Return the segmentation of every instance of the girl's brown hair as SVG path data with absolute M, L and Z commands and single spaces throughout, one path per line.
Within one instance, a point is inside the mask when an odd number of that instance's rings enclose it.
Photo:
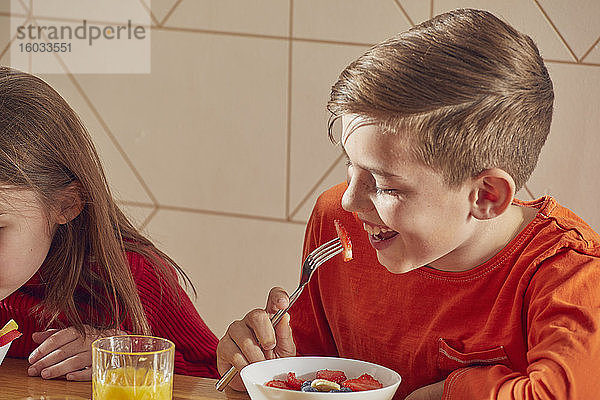
M 51 209 L 58 196 L 66 190 L 77 190 L 83 202 L 83 209 L 75 219 L 58 227 L 47 257 L 40 271 L 45 291 L 39 311 L 41 320 L 48 326 L 56 321 L 60 323 L 61 314 L 83 334 L 84 323 L 98 329 L 118 328 L 127 321 L 134 333 L 152 334 L 136 288 L 125 252 L 136 252 L 147 258 L 152 264 L 161 283 L 160 294 L 164 289 L 177 296 L 177 276 L 170 267 L 174 268 L 193 289 L 190 280 L 174 261 L 158 249 L 135 228 L 115 203 L 106 180 L 101 163 L 89 134 L 73 110 L 57 92 L 39 78 L 7 67 L 0 66 L 0 185 L 5 188 L 33 190 L 47 209 Z M 77 304 L 82 301 L 89 302 L 91 313 L 83 319 Z
M 486 169 L 496 167 L 505 170 L 513 177 L 517 188 L 521 188 L 534 170 L 540 152 L 550 130 L 553 106 L 553 87 L 547 70 L 535 44 L 531 39 L 486 11 L 467 9 L 459 9 L 438 16 L 373 47 L 346 68 L 332 88 L 328 108 L 332 114 L 329 124 L 329 134 L 333 141 L 332 124 L 343 114 L 359 114 L 373 120 L 383 131 L 408 136 L 415 159 L 442 173 L 449 185 L 456 186 Z

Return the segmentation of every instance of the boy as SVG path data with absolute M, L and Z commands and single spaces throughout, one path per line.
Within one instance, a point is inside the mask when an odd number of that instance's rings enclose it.
M 342 118 L 342 136 L 340 142 L 348 158 L 348 181 L 321 194 L 308 223 L 304 255 L 336 235 L 333 220 L 340 219 L 353 241 L 354 259 L 346 264 L 338 256 L 319 268 L 286 319 L 273 330 L 267 316 L 287 305 L 287 294 L 277 287 L 272 290 L 265 310 L 255 310 L 231 325 L 217 347 L 219 372 L 266 358 L 299 355 L 329 355 L 362 359 L 394 368 L 403 378 L 395 399 L 593 399 L 600 390 L 597 370 L 600 363 L 600 236 L 576 216 L 549 197 L 526 203 L 514 199 L 514 194 L 529 178 L 550 128 L 553 99 L 552 81 L 533 41 L 489 13 L 476 10 L 456 10 L 437 17 L 376 46 L 346 68 L 333 88 L 328 106 L 334 120 Z M 232 387 L 244 388 L 238 379 Z

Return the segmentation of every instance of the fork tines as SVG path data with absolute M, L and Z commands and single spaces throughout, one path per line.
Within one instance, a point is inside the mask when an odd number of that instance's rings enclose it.
M 337 237 L 323 244 L 316 249 L 311 252 L 309 256 L 312 263 L 321 264 L 338 254 L 344 249 L 338 236 Z

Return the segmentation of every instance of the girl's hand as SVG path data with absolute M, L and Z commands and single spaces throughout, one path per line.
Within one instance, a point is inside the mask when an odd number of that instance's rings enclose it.
M 51 329 L 41 332 L 32 333 L 32 339 L 40 345 L 29 355 L 30 368 L 28 370 L 28 376 L 40 376 L 45 379 L 50 379 L 66 375 L 66 380 L 86 381 L 91 380 L 91 344 L 96 338 L 127 333 L 117 330 L 99 331 L 85 325 L 86 336 L 84 337 L 73 327 L 60 330 L 56 329 Z
M 256 309 L 249 312 L 242 320 L 233 322 L 219 342 L 217 349 L 217 366 L 221 376 L 233 365 L 238 371 L 248 364 L 259 361 L 281 357 L 287 357 L 296 355 L 296 348 L 292 338 L 292 333 L 289 324 L 289 315 L 285 314 L 274 329 L 269 318 L 279 310 L 286 308 L 289 302 L 288 296 L 284 290 L 278 287 L 271 289 L 265 309 Z M 244 386 L 238 374 L 231 382 L 229 386 L 236 390 L 244 390 Z
M 443 395 L 444 383 L 446 381 L 441 381 L 436 383 L 422 387 L 412 392 L 405 400 L 441 400 Z

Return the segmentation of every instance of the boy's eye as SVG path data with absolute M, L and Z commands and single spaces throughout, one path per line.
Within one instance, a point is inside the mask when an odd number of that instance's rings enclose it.
M 387 189 L 376 187 L 376 194 L 380 195 L 381 194 L 394 195 L 398 195 L 398 191 L 395 189 Z

